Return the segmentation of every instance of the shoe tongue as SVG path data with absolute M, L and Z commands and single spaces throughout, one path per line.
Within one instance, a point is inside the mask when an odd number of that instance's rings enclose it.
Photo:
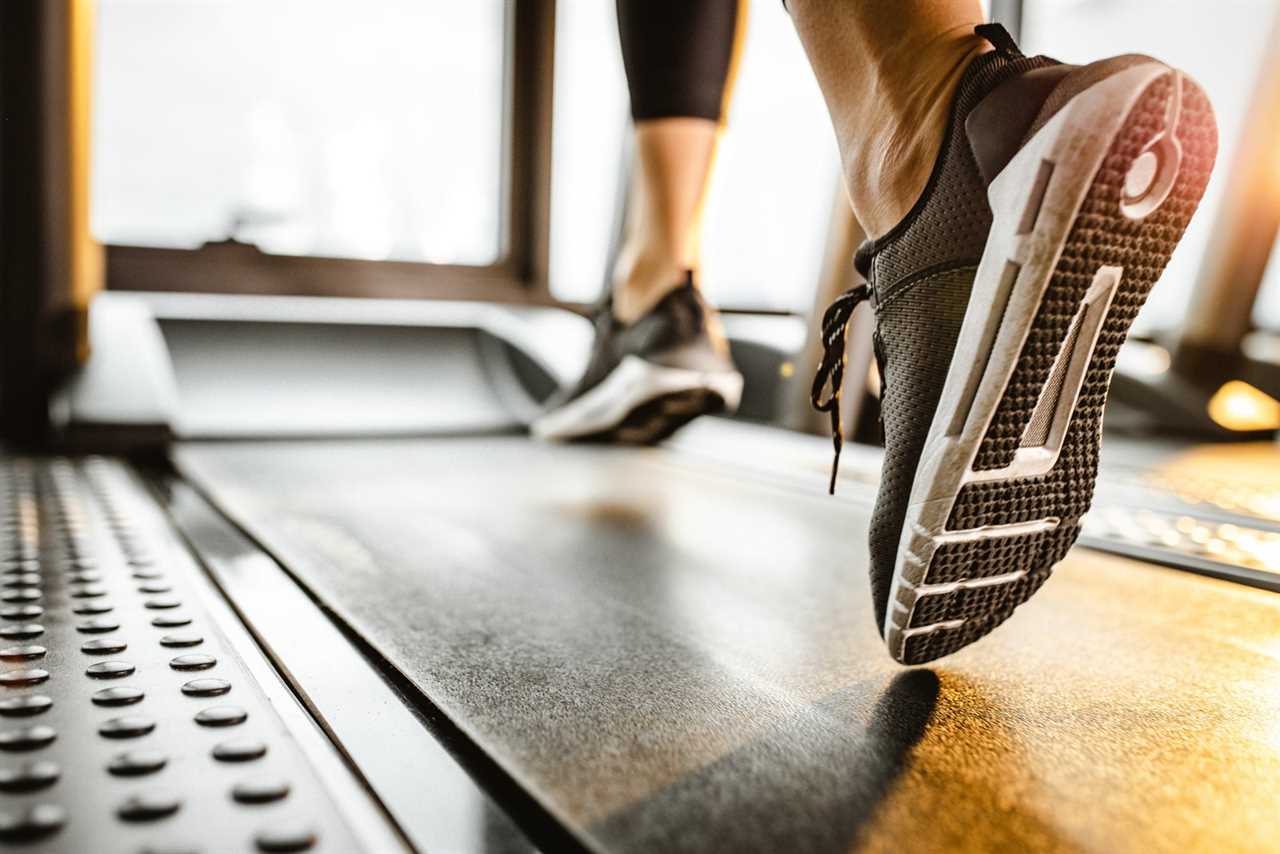
M 869 280 L 871 268 L 871 264 L 877 245 L 875 240 L 869 238 L 862 241 L 855 252 L 854 257 L 854 266 L 856 271 L 865 279 Z

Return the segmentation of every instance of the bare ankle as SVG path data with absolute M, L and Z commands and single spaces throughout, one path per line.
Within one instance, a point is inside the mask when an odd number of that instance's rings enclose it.
M 954 95 L 964 71 L 975 58 L 990 49 L 985 40 L 967 33 L 949 35 L 919 53 L 910 69 L 888 70 L 896 96 L 892 104 L 883 104 L 863 128 L 840 140 L 847 187 L 854 210 L 865 231 L 873 237 L 883 236 L 907 215 L 925 188 L 942 145 Z
M 689 265 L 678 260 L 676 254 L 657 251 L 638 251 L 624 246 L 614 271 L 613 284 L 613 313 L 616 319 L 625 324 L 634 322 L 654 308 L 663 297 L 682 283 Z

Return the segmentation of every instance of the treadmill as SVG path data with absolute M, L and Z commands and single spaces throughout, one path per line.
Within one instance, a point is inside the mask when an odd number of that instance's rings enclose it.
M 75 202 L 82 163 L 54 155 L 78 125 L 37 109 L 20 68 L 49 68 L 46 38 L 0 54 L 0 98 L 40 130 L 34 145 L 3 126 L 3 452 L 0 456 L 0 849 L 45 852 L 555 852 L 947 850 L 1274 850 L 1280 830 L 1273 792 L 1280 765 L 1280 453 L 1269 435 L 1215 443 L 1143 434 L 1110 437 L 1086 534 L 1040 593 L 985 641 L 927 667 L 901 668 L 885 654 L 868 605 L 865 542 L 881 455 L 872 444 L 846 448 L 836 497 L 825 495 L 830 445 L 825 437 L 741 420 L 704 418 L 658 448 L 533 443 L 523 429 L 542 396 L 580 366 L 590 331 L 580 314 L 550 303 L 216 295 L 130 290 L 107 261 L 110 290 L 95 292 L 95 253 Z M 758 391 L 749 415 L 776 422 L 771 402 L 792 392 L 767 385 L 797 353 L 776 348 L 730 316 L 728 329 Z M 4 6 L 5 24 L 75 40 L 77 3 Z M 59 192 L 43 191 L 48 174 L 63 176 Z

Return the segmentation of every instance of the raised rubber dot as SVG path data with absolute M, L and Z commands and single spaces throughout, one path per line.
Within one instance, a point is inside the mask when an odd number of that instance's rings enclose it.
M 231 689 L 231 682 L 218 678 L 202 678 L 189 681 L 182 686 L 181 690 L 184 695 L 199 697 L 218 696 L 228 693 Z
M 27 644 L 0 648 L 0 659 L 11 661 L 19 661 L 39 659 L 46 655 L 47 649 L 43 646 L 35 644 Z
M 118 816 L 127 821 L 148 821 L 162 818 L 177 812 L 181 805 L 181 800 L 175 796 L 157 792 L 134 795 L 121 804 L 117 811 Z
M 9 842 L 22 842 L 39 838 L 55 832 L 65 825 L 67 820 L 67 811 L 58 804 L 40 803 L 18 811 L 0 810 L 0 839 Z
M 53 701 L 50 697 L 39 694 L 31 694 L 23 696 L 0 699 L 0 716 L 11 717 L 26 717 L 36 715 L 47 711 L 53 705 Z
M 267 803 L 285 798 L 290 793 L 290 784 L 284 779 L 272 777 L 261 777 L 239 782 L 232 788 L 232 796 L 234 800 L 243 803 Z
M 83 653 L 96 655 L 113 654 L 125 651 L 127 648 L 127 644 L 124 640 L 112 638 L 97 638 L 84 642 L 80 648 Z
M 92 678 L 107 679 L 120 678 L 134 674 L 136 668 L 132 664 L 122 661 L 108 661 L 91 664 L 84 673 Z
M 8 640 L 26 640 L 38 637 L 43 634 L 45 630 L 43 624 L 31 623 L 25 623 L 23 624 L 0 627 L 0 638 Z
M 11 751 L 20 751 L 33 750 L 48 745 L 56 739 L 56 730 L 47 725 L 37 724 L 10 730 L 0 731 L 0 750 Z
M 93 703 L 102 706 L 117 706 L 128 705 L 139 702 L 146 696 L 142 690 L 131 686 L 113 686 L 96 691 L 91 698 Z
M 110 719 L 99 725 L 98 733 L 104 737 L 116 739 L 139 737 L 150 733 L 156 728 L 156 722 L 150 718 L 134 715 L 128 715 Z
M 258 759 L 265 755 L 268 749 L 266 744 L 260 741 L 249 739 L 234 739 L 229 741 L 221 742 L 213 748 L 212 755 L 216 760 L 224 762 L 246 762 Z
M 15 767 L 0 767 L 0 791 L 19 793 L 39 790 L 55 783 L 61 775 L 59 766 L 53 762 L 42 760 L 22 764 Z
M 297 852 L 309 850 L 316 844 L 317 838 L 314 828 L 305 824 L 283 824 L 265 829 L 257 834 L 255 841 L 259 849 L 264 852 Z
M 152 750 L 133 750 L 116 755 L 107 766 L 107 770 L 111 773 L 118 776 L 139 776 L 156 772 L 164 768 L 168 760 L 166 755 L 160 752 Z
M 197 646 L 203 643 L 203 637 L 193 632 L 181 632 L 177 633 L 168 634 L 162 637 L 159 642 L 161 646 L 169 648 L 180 648 Z
M 84 621 L 75 626 L 80 633 L 95 634 L 108 633 L 119 629 L 120 625 L 118 622 L 107 618 L 96 618 Z
M 170 662 L 171 669 L 182 671 L 191 671 L 208 669 L 214 667 L 217 662 L 215 656 L 199 653 L 191 653 L 174 657 Z
M 226 705 L 208 707 L 197 712 L 194 718 L 195 722 L 203 726 L 216 727 L 234 726 L 243 723 L 248 716 L 245 710 L 237 706 Z
M 27 668 L 0 674 L 0 685 L 12 687 L 18 687 L 34 685 L 42 683 L 49 679 L 48 671 L 38 668 Z

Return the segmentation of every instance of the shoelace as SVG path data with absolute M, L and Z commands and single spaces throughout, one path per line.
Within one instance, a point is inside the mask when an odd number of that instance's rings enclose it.
M 815 410 L 828 412 L 830 416 L 834 454 L 828 494 L 834 494 L 843 440 L 840 400 L 845 370 L 847 364 L 846 345 L 848 325 L 857 306 L 871 298 L 871 291 L 868 285 L 862 284 L 843 293 L 833 301 L 824 313 L 821 332 L 823 348 L 823 354 L 812 385 L 811 402 Z M 824 400 L 822 395 L 829 383 L 830 393 Z
M 811 402 L 815 410 L 829 412 L 834 453 L 828 494 L 834 494 L 843 442 L 842 420 L 840 410 L 841 394 L 847 360 L 846 353 L 847 327 L 857 306 L 872 297 L 870 286 L 863 284 L 844 292 L 829 306 L 823 316 L 822 331 L 823 354 L 811 388 Z M 1023 55 L 1008 32 L 1000 24 L 986 24 L 975 27 L 975 33 L 990 42 L 1001 53 L 1015 58 Z M 871 276 L 871 262 L 878 246 L 878 241 L 868 240 L 859 246 L 854 258 L 855 269 L 864 277 Z M 882 435 L 884 430 L 883 402 L 887 394 L 884 353 L 878 333 L 872 336 L 880 378 L 880 397 L 882 404 L 880 419 Z M 831 391 L 829 396 L 823 399 L 823 392 L 829 383 Z

